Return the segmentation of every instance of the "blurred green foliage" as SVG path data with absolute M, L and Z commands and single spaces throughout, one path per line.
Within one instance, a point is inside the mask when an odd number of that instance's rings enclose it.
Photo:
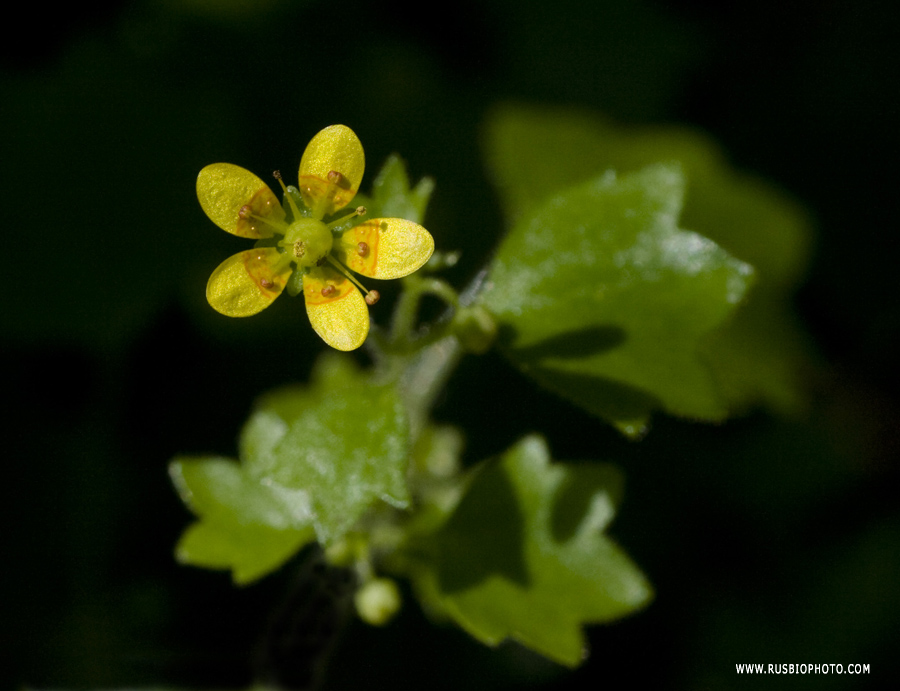
M 509 637 L 564 665 L 576 667 L 587 657 L 581 623 L 610 622 L 647 604 L 651 587 L 633 562 L 604 534 L 621 496 L 622 480 L 610 466 L 550 467 L 550 453 L 539 435 L 524 439 L 496 462 L 482 462 L 463 477 L 459 453 L 466 431 L 434 427 L 428 420 L 434 394 L 448 378 L 459 359 L 453 352 L 470 340 L 473 324 L 467 319 L 435 327 L 450 334 L 436 340 L 402 332 L 416 326 L 409 295 L 430 279 L 409 277 L 389 335 L 374 335 L 369 347 L 376 366 L 363 371 L 347 357 L 328 352 L 319 358 L 308 386 L 286 386 L 264 395 L 239 436 L 239 463 L 217 457 L 173 460 L 169 472 L 182 499 L 199 518 L 181 537 L 175 552 L 182 563 L 216 569 L 230 569 L 236 584 L 246 584 L 277 569 L 305 545 L 316 540 L 330 563 L 346 568 L 358 588 L 353 600 L 363 621 L 384 625 L 402 603 L 395 584 L 383 574 L 409 576 L 430 614 L 449 617 L 480 640 L 495 647 Z M 516 324 L 552 323 L 556 340 L 592 329 L 597 308 L 590 299 L 547 306 L 555 291 L 536 295 L 520 288 L 531 280 L 544 286 L 574 273 L 543 254 L 583 251 L 583 284 L 590 295 L 614 283 L 602 269 L 606 255 L 614 255 L 619 270 L 636 274 L 622 293 L 637 292 L 649 305 L 643 318 L 629 324 L 629 338 L 647 341 L 630 359 L 650 370 L 650 387 L 678 368 L 664 358 L 675 338 L 660 338 L 651 325 L 658 321 L 680 326 L 689 311 L 679 297 L 684 294 L 728 307 L 741 299 L 741 276 L 752 270 L 733 261 L 733 276 L 719 282 L 737 294 L 723 296 L 715 288 L 727 256 L 709 240 L 675 230 L 682 183 L 675 170 L 659 167 L 618 184 L 606 176 L 585 204 L 576 192 L 555 205 L 564 218 L 533 223 L 531 235 L 510 235 L 506 247 L 522 240 L 544 252 L 519 252 L 504 265 L 492 261 L 490 296 L 510 284 L 517 287 L 506 298 L 506 311 L 516 315 Z M 400 159 L 391 157 L 376 178 L 371 204 L 374 213 L 406 211 L 421 221 L 432 185 L 427 178 L 413 189 Z M 470 316 L 479 310 L 487 321 L 509 318 L 489 300 L 486 307 L 463 307 Z M 573 216 L 588 227 L 578 238 L 567 237 Z M 682 271 L 687 281 L 659 281 L 658 273 Z M 573 362 L 572 372 L 591 379 L 590 363 Z M 594 395 L 576 400 L 595 413 Z M 624 302 L 614 287 L 608 297 L 612 306 Z M 456 313 L 461 299 L 453 294 L 448 301 Z
M 811 356 L 808 340 L 788 306 L 808 264 L 812 232 L 807 215 L 794 200 L 757 178 L 732 170 L 716 144 L 700 133 L 684 127 L 622 127 L 600 117 L 559 109 L 516 108 L 508 105 L 496 108 L 488 124 L 486 146 L 491 167 L 495 171 L 507 215 L 515 220 L 538 202 L 564 187 L 587 180 L 607 169 L 625 173 L 659 162 L 676 162 L 685 178 L 677 213 L 683 226 L 713 240 L 737 258 L 752 265 L 756 273 L 753 289 L 736 316 L 708 336 L 704 356 L 715 377 L 720 408 L 738 411 L 764 403 L 778 412 L 794 412 L 804 405 L 802 378 L 809 369 Z M 700 417 L 710 417 L 710 406 L 704 411 L 680 411 Z
M 251 582 L 279 567 L 306 544 L 315 540 L 315 532 L 310 518 L 309 499 L 305 496 L 299 501 L 294 497 L 272 489 L 252 478 L 247 468 L 230 459 L 205 458 L 201 459 L 176 459 L 170 467 L 170 473 L 182 499 L 201 519 L 188 528 L 177 545 L 176 554 L 180 562 L 209 568 L 231 569 L 235 583 L 240 584 Z
M 219 159 L 257 170 L 292 166 L 312 133 L 335 121 L 354 126 L 375 166 L 396 150 L 409 160 L 413 179 L 429 174 L 439 182 L 426 221 L 442 247 L 464 251 L 450 278 L 460 287 L 489 259 L 504 227 L 491 184 L 497 173 L 480 167 L 482 129 L 500 99 L 589 111 L 634 124 L 684 122 L 712 133 L 737 169 L 750 170 L 798 197 L 814 216 L 819 238 L 808 270 L 791 258 L 808 252 L 809 230 L 769 238 L 780 249 L 752 257 L 705 220 L 718 210 L 692 208 L 691 160 L 706 145 L 681 130 L 654 143 L 682 141 L 687 193 L 680 226 L 713 238 L 732 255 L 757 267 L 759 279 L 728 340 L 753 370 L 726 362 L 734 397 L 799 415 L 785 420 L 752 408 L 747 418 L 712 428 L 656 416 L 650 433 L 636 445 L 565 401 L 549 398 L 494 355 L 464 361 L 434 415 L 468 429 L 466 459 L 496 457 L 527 428 L 552 434 L 555 457 L 612 459 L 628 478 L 628 492 L 612 531 L 655 585 L 658 597 L 641 615 L 612 626 L 585 630 L 595 657 L 572 675 L 510 643 L 489 651 L 452 628 L 434 627 L 412 606 L 384 630 L 352 622 L 329 667 L 325 688 L 397 687 L 398 651 L 402 651 L 404 685 L 439 689 L 520 687 L 591 688 L 641 681 L 658 687 L 723 688 L 758 685 L 733 673 L 739 661 L 870 662 L 870 677 L 791 677 L 791 688 L 885 688 L 900 678 L 892 643 L 900 616 L 896 488 L 897 344 L 894 163 L 900 150 L 892 100 L 900 56 L 892 34 L 894 6 L 883 0 L 854 3 L 770 3 L 705 7 L 689 2 L 483 2 L 440 11 L 439 21 L 396 3 L 269 2 L 244 15 L 205 4 L 143 1 L 61 9 L 27 50 L 6 41 L 0 71 L 3 190 L 39 241 L 39 253 L 21 251 L 27 234 L 7 223 L 19 245 L 8 253 L 0 342 L 8 371 L 4 438 L 9 440 L 3 512 L 8 563 L 2 634 L 10 685 L 69 687 L 245 685 L 257 663 L 252 655 L 295 580 L 296 563 L 257 586 L 235 590 L 227 577 L 175 565 L 170 548 L 191 518 L 173 495 L 164 469 L 173 452 L 235 457 L 235 435 L 257 395 L 288 380 L 306 381 L 319 346 L 294 301 L 277 302 L 260 320 L 223 320 L 208 309 L 201 290 L 211 269 L 240 242 L 210 229 L 192 194 L 197 170 Z M 754 304 L 786 300 L 799 285 L 799 311 L 821 354 L 818 367 L 798 382 L 811 393 L 809 407 L 796 411 L 794 357 L 808 351 L 788 307 L 777 322 L 751 313 Z M 614 166 L 624 173 L 657 161 L 604 162 L 584 180 Z M 780 216 L 806 229 L 804 214 L 787 201 Z M 23 5 L 19 26 L 33 26 L 43 8 Z M 468 392 L 489 379 L 491 394 L 473 404 Z M 317 651 L 303 651 L 291 664 L 310 665 Z M 722 182 L 716 153 L 705 173 Z M 770 376 L 742 376 L 768 364 Z
M 550 464 L 550 453 L 542 438 L 534 436 L 522 440 L 497 460 L 479 469 L 461 502 L 431 542 L 423 542 L 422 549 L 432 553 L 431 562 L 417 569 L 416 578 L 426 604 L 450 617 L 480 640 L 495 645 L 510 637 L 562 664 L 575 667 L 584 661 L 587 653 L 580 624 L 612 621 L 649 602 L 652 588 L 626 554 L 602 533 L 612 519 L 621 494 L 622 481 L 614 468 L 593 464 Z
M 489 274 L 484 301 L 508 330 L 505 340 L 511 358 L 540 382 L 614 424 L 634 438 L 644 433 L 651 410 L 662 409 L 678 416 L 721 421 L 729 412 L 709 370 L 699 358 L 699 340 L 721 324 L 745 295 L 753 278 L 753 268 L 733 258 L 707 238 L 678 229 L 685 181 L 678 167 L 658 165 L 618 178 L 613 171 L 562 192 L 519 220 L 503 242 Z

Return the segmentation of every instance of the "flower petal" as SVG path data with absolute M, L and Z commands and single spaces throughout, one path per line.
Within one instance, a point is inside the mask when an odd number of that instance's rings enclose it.
M 280 203 L 267 185 L 258 176 L 243 168 L 229 163 L 215 163 L 202 169 L 197 178 L 197 194 L 201 205 L 207 216 L 223 230 L 238 236 L 256 239 L 273 236 L 273 227 L 256 219 L 248 218 L 241 218 L 240 213 L 243 206 L 248 206 L 250 213 L 257 217 L 270 220 L 277 224 L 283 221 L 285 213 Z
M 348 127 L 341 125 L 333 125 L 322 130 L 310 141 L 302 157 L 299 172 L 299 187 L 305 202 L 313 211 L 313 216 L 319 219 L 347 205 L 353 198 L 359 188 L 364 172 L 365 164 L 363 148 L 356 134 Z
M 408 220 L 395 218 L 380 218 L 365 221 L 343 232 L 338 243 L 337 253 L 343 263 L 356 273 L 376 279 L 391 279 L 403 277 L 417 270 L 427 262 L 434 250 L 434 240 L 428 231 L 420 225 Z
M 357 348 L 365 341 L 369 328 L 369 319 L 368 308 L 362 295 L 350 280 L 328 265 L 315 267 L 303 277 L 304 294 L 308 316 L 314 329 L 327 344 L 338 350 L 349 351 Z
M 275 247 L 252 249 L 233 255 L 217 267 L 212 274 L 207 285 L 207 299 L 211 306 L 219 312 L 228 316 L 239 317 L 251 316 L 265 309 L 283 290 L 292 270 L 290 262 L 285 262 L 277 269 L 281 255 Z

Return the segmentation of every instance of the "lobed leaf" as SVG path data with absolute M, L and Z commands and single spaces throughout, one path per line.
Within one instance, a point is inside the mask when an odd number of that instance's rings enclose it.
M 259 481 L 279 492 L 300 493 L 309 498 L 312 523 L 319 541 L 327 546 L 345 534 L 371 505 L 382 500 L 395 507 L 405 507 L 409 500 L 405 476 L 410 444 L 406 412 L 394 387 L 375 383 L 348 359 L 330 353 L 319 360 L 311 385 L 283 388 L 264 397 L 246 425 L 241 438 L 241 455 L 249 473 Z
M 652 410 L 660 408 L 675 415 L 715 421 L 729 412 L 710 370 L 697 354 L 701 339 L 722 323 L 742 299 L 752 279 L 753 270 L 705 237 L 678 228 L 685 181 L 678 166 L 655 165 L 620 178 L 609 172 L 563 192 L 523 214 L 498 249 L 481 299 L 501 323 L 501 345 L 512 360 L 542 384 L 611 422 L 630 435 L 639 435 Z
M 596 464 L 551 464 L 545 441 L 535 436 L 523 440 L 499 458 L 482 465 L 472 480 L 468 491 L 434 538 L 430 561 L 415 576 L 420 595 L 480 640 L 493 646 L 509 636 L 564 665 L 577 666 L 586 655 L 582 624 L 612 621 L 637 609 L 651 600 L 651 588 L 639 570 L 614 542 L 602 534 L 611 521 L 621 497 L 622 479 L 613 467 Z
M 415 187 L 411 187 L 404 161 L 398 156 L 394 154 L 388 157 L 373 183 L 372 196 L 357 195 L 357 201 L 367 208 L 367 218 L 395 217 L 421 224 L 424 218 L 426 208 L 434 188 L 434 181 L 430 178 L 422 178 Z
M 202 458 L 177 458 L 170 465 L 170 475 L 182 499 L 199 518 L 183 534 L 176 547 L 176 557 L 180 562 L 213 569 L 231 569 L 235 583 L 246 584 L 274 570 L 315 537 L 306 498 L 280 493 L 250 477 L 242 466 L 233 460 L 216 457 Z
M 681 223 L 716 242 L 735 257 L 754 266 L 758 275 L 749 298 L 737 311 L 734 317 L 703 339 L 701 350 L 729 407 L 736 412 L 761 403 L 780 413 L 792 412 L 804 403 L 802 374 L 811 359 L 811 346 L 790 309 L 790 297 L 806 269 L 812 237 L 810 220 L 797 203 L 772 186 L 752 176 L 734 170 L 725 159 L 718 145 L 705 135 L 683 127 L 621 127 L 593 114 L 556 110 L 507 106 L 494 111 L 487 126 L 486 154 L 509 219 L 519 219 L 552 196 L 612 168 L 623 174 L 659 162 L 678 162 L 688 183 Z

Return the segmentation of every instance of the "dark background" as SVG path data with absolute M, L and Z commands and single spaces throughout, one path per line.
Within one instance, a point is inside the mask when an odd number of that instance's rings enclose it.
M 687 123 L 717 136 L 737 167 L 760 174 L 802 201 L 815 217 L 819 238 L 795 307 L 817 345 L 819 359 L 809 378 L 810 409 L 794 420 L 778 420 L 761 411 L 714 428 L 657 417 L 647 439 L 634 444 L 560 400 L 547 398 L 496 355 L 466 359 L 435 415 L 469 429 L 468 461 L 501 451 L 531 428 L 547 433 L 557 458 L 596 458 L 618 462 L 628 477 L 626 502 L 612 531 L 654 582 L 658 599 L 644 612 L 617 625 L 589 628 L 592 657 L 571 674 L 511 644 L 489 651 L 453 628 L 431 625 L 409 597 L 400 619 L 382 631 L 351 622 L 334 654 L 327 688 L 615 688 L 640 681 L 656 688 L 888 688 L 896 685 L 900 568 L 897 444 L 899 312 L 896 306 L 899 130 L 897 10 L 888 0 L 725 3 L 712 7 L 694 0 L 614 2 L 471 0 L 435 7 L 394 2 L 223 2 L 143 0 L 46 9 L 34 2 L 4 32 L 0 92 L 4 259 L 0 346 L 4 369 L 3 592 L 0 641 L 7 667 L 0 682 L 57 688 L 163 685 L 230 688 L 249 685 L 266 624 L 303 568 L 300 559 L 251 588 L 235 589 L 226 575 L 176 566 L 171 548 L 190 518 L 167 482 L 166 463 L 177 452 L 234 454 L 235 438 L 255 396 L 276 384 L 305 378 L 322 344 L 310 330 L 299 302 L 284 299 L 253 320 L 225 320 L 204 303 L 205 279 L 223 258 L 244 247 L 206 220 L 193 194 L 196 174 L 207 163 L 226 160 L 255 171 L 294 170 L 308 138 L 331 123 L 353 126 L 367 150 L 368 180 L 392 150 L 407 158 L 412 176 L 433 175 L 438 184 L 426 221 L 441 249 L 463 249 L 463 262 L 447 277 L 461 287 L 485 261 L 503 226 L 483 165 L 478 137 L 490 106 L 507 101 L 597 110 L 626 123 Z M 869 663 L 869 676 L 737 677 L 734 665 L 738 663 Z M 314 655 L 306 648 L 289 664 L 310 667 Z

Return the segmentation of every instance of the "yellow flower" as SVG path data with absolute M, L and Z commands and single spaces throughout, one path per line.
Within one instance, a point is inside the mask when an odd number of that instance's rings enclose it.
M 331 347 L 346 351 L 356 349 L 364 342 L 369 330 L 368 306 L 378 299 L 377 291 L 367 291 L 347 270 L 375 279 L 396 279 L 418 270 L 431 256 L 435 243 L 426 229 L 414 222 L 395 218 L 368 219 L 354 224 L 355 217 L 366 213 L 362 207 L 329 222 L 324 221 L 348 205 L 358 190 L 365 166 L 362 145 L 353 130 L 338 124 L 320 131 L 308 144 L 299 167 L 299 191 L 304 204 L 297 204 L 278 175 L 292 218 L 267 185 L 253 173 L 232 164 L 219 163 L 206 166 L 197 177 L 197 195 L 203 210 L 216 225 L 234 235 L 258 240 L 271 239 L 227 259 L 212 273 L 207 286 L 207 298 L 212 308 L 230 317 L 250 316 L 263 310 L 283 291 L 293 271 L 301 272 L 306 309 L 313 328 Z

